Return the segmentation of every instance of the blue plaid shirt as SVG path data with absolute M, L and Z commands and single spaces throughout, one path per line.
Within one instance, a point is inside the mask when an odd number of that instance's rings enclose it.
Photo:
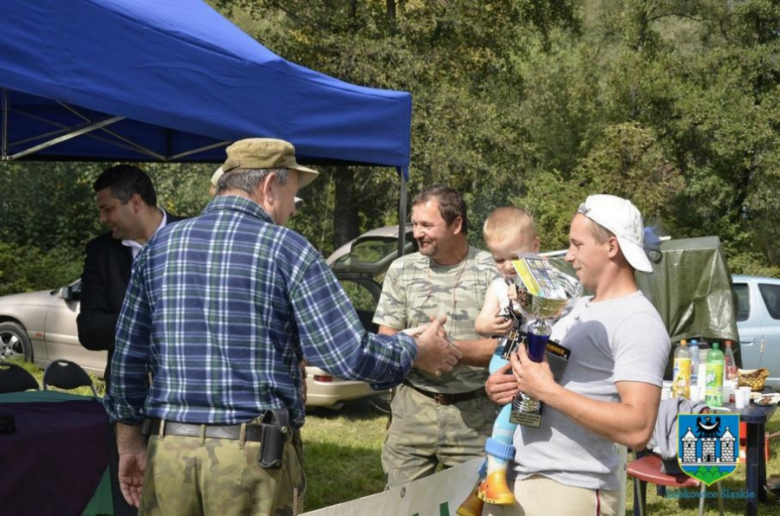
M 366 333 L 341 286 L 320 255 L 300 234 L 275 224 L 259 204 L 238 196 L 219 196 L 208 205 L 200 217 L 179 222 L 156 233 L 137 258 L 117 326 L 110 387 L 104 402 L 111 418 L 132 426 L 149 417 L 188 423 L 232 424 L 249 421 L 272 408 L 289 408 L 294 427 L 303 425 L 302 377 L 298 364 L 302 359 L 341 378 L 373 382 L 375 388 L 385 388 L 403 381 L 417 355 L 414 339 L 402 334 L 391 337 Z

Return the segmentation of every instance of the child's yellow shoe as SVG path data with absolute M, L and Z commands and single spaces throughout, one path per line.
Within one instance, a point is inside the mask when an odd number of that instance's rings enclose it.
M 514 494 L 509 488 L 507 484 L 505 470 L 498 470 L 489 474 L 483 482 L 479 485 L 477 495 L 479 499 L 487 503 L 498 505 L 510 505 L 514 504 L 515 500 Z
M 456 511 L 457 516 L 481 516 L 483 507 L 483 502 L 477 495 L 477 486 L 475 486 L 468 497 L 459 507 Z

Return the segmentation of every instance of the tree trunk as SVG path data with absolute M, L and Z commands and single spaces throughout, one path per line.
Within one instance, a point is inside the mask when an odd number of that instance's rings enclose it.
M 335 185 L 335 196 L 334 219 L 333 240 L 334 250 L 346 243 L 359 236 L 359 219 L 357 207 L 357 201 L 354 197 L 354 169 L 344 166 L 338 166 L 334 175 Z

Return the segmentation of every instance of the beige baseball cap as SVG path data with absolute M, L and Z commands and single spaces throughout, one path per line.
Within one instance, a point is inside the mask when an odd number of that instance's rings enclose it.
M 263 138 L 250 138 L 235 142 L 226 149 L 227 159 L 220 169 L 225 173 L 241 169 L 260 169 L 285 168 L 296 170 L 300 173 L 299 188 L 303 188 L 317 178 L 319 173 L 314 170 L 298 164 L 295 157 L 295 147 L 290 143 L 279 139 Z

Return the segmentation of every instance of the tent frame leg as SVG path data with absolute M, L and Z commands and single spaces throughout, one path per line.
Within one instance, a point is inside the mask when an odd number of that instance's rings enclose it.
M 398 226 L 399 230 L 398 245 L 398 257 L 403 257 L 406 241 L 406 230 L 405 232 L 407 215 L 407 184 L 409 175 L 408 168 L 396 167 L 396 171 L 398 172 L 400 181 L 400 195 L 398 215 Z
M 8 160 L 8 106 L 7 89 L 2 88 L 0 95 L 0 108 L 2 111 L 2 138 L 0 142 L 0 160 Z

